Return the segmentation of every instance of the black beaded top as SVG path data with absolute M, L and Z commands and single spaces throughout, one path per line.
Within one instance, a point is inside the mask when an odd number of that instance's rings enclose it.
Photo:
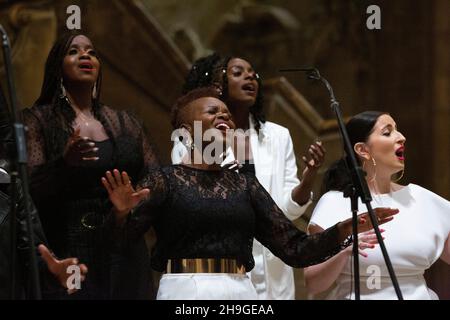
M 322 262 L 340 251 L 344 245 L 339 242 L 338 228 L 332 227 L 321 233 L 309 236 L 298 229 L 281 211 L 253 174 L 245 174 L 223 169 L 217 171 L 197 169 L 182 165 L 173 165 L 150 171 L 141 184 L 151 190 L 149 197 L 138 205 L 129 216 L 126 224 L 118 230 L 119 238 L 128 242 L 138 238 L 153 225 L 157 236 L 157 242 L 152 252 L 152 267 L 156 270 L 164 272 L 168 259 L 183 258 L 234 258 L 244 265 L 249 272 L 254 266 L 254 260 L 252 256 L 252 245 L 254 237 L 286 263 L 294 267 L 304 267 Z

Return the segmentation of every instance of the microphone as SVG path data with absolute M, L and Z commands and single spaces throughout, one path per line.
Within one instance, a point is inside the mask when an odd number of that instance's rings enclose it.
M 330 107 L 335 112 L 344 145 L 344 149 L 349 159 L 349 169 L 352 181 L 351 185 L 344 191 L 344 197 L 349 197 L 351 201 L 351 208 L 353 219 L 353 231 L 354 245 L 353 249 L 355 294 L 355 299 L 360 300 L 360 285 L 359 262 L 357 225 L 358 197 L 365 204 L 375 231 L 389 274 L 399 300 L 404 300 L 391 262 L 379 230 L 375 215 L 371 205 L 372 198 L 364 176 L 364 172 L 357 162 L 342 116 L 339 103 L 336 99 L 332 88 L 329 82 L 325 78 L 320 75 L 319 71 L 315 68 L 290 68 L 278 70 L 281 72 L 295 72 L 302 71 L 307 73 L 308 79 L 319 80 L 325 85 L 329 93 L 331 103 Z
M 280 69 L 277 71 L 282 72 L 299 72 L 299 71 L 308 73 L 307 74 L 307 78 L 313 80 L 320 80 L 321 78 L 321 76 L 318 70 L 318 69 L 311 67 L 306 67 L 302 68 L 290 68 Z
M 332 110 L 335 106 L 338 106 L 338 103 L 334 95 L 334 92 L 331 86 L 327 80 L 320 75 L 320 73 L 317 68 L 311 67 L 306 67 L 302 68 L 293 68 L 279 69 L 279 72 L 297 72 L 299 71 L 306 72 L 307 76 L 307 79 L 314 80 L 318 80 L 322 82 L 326 87 L 330 95 L 331 99 L 331 106 Z

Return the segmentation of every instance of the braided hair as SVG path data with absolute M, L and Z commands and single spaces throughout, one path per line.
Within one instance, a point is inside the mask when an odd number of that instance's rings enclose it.
M 63 62 L 69 48 L 74 38 L 81 35 L 87 36 L 77 31 L 72 31 L 61 35 L 54 44 L 46 60 L 43 83 L 40 95 L 34 104 L 35 107 L 46 108 L 50 108 L 49 112 L 45 112 L 46 127 L 44 131 L 48 155 L 49 159 L 56 159 L 61 155 L 69 138 L 74 132 L 72 125 L 76 117 L 76 113 L 70 105 L 65 96 L 62 88 L 63 70 Z M 96 85 L 96 95 L 92 100 L 92 111 L 95 118 L 102 123 L 109 137 L 113 137 L 105 120 L 100 111 L 102 106 L 99 100 L 101 89 L 102 72 L 100 68 Z
M 228 63 L 233 59 L 238 57 L 231 56 L 221 57 L 218 53 L 214 53 L 208 56 L 203 57 L 195 61 L 190 71 L 187 76 L 183 89 L 184 94 L 196 88 L 208 86 L 213 86 L 220 87 L 222 93 L 221 96 L 221 100 L 227 104 L 229 103 L 228 90 L 228 82 L 227 73 Z M 265 123 L 266 119 L 263 110 L 263 102 L 262 83 L 261 78 L 257 75 L 258 88 L 259 88 L 255 103 L 249 110 L 255 124 L 255 130 L 259 133 L 261 123 Z

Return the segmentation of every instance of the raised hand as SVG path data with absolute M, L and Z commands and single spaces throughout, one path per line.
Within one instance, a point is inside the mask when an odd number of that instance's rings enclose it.
M 397 214 L 399 211 L 398 209 L 394 209 L 390 208 L 381 207 L 379 208 L 374 209 L 375 217 L 376 215 L 378 225 L 381 225 L 390 221 L 393 220 L 393 216 Z M 371 222 L 370 217 L 368 213 L 358 214 L 359 225 L 358 223 L 358 232 L 364 232 L 373 229 L 373 226 Z
M 378 242 L 374 229 L 369 231 L 358 234 L 358 246 L 359 254 L 364 257 L 368 257 L 368 254 L 363 250 L 368 249 L 373 249 Z M 345 249 L 345 250 L 350 251 L 352 251 L 353 247 L 354 246 L 350 246 Z M 382 233 L 386 231 L 384 229 L 380 229 L 380 233 Z M 384 241 L 384 236 L 383 239 Z
M 112 174 L 109 170 L 106 173 L 106 178 L 102 176 L 102 182 L 108 193 L 110 199 L 114 206 L 117 221 L 123 221 L 132 209 L 142 200 L 149 195 L 150 191 L 147 187 L 138 191 L 135 190 L 132 185 L 128 174 L 125 172 L 120 173 L 117 169 L 114 169 Z
M 69 267 L 73 265 L 78 266 L 80 273 L 80 282 L 83 282 L 85 280 L 88 269 L 85 264 L 79 264 L 78 259 L 76 258 L 68 258 L 63 260 L 59 260 L 51 254 L 47 247 L 41 244 L 37 247 L 50 272 L 57 278 L 59 282 L 64 288 L 68 288 L 67 281 L 72 274 L 67 272 Z M 67 290 L 68 294 L 71 294 L 77 291 L 79 289 L 73 288 Z
M 322 142 L 318 141 L 316 141 L 316 142 L 310 145 L 308 152 L 310 156 L 310 160 L 305 156 L 301 157 L 306 166 L 305 170 L 303 173 L 305 174 L 307 170 L 316 170 L 323 164 L 326 152 L 325 148 L 322 146 Z
M 69 139 L 66 145 L 65 150 L 63 156 L 66 163 L 73 166 L 78 166 L 84 162 L 89 161 L 97 161 L 99 158 L 97 154 L 98 149 L 93 141 L 86 137 L 80 137 L 80 128 L 76 128 L 74 132 Z
M 388 222 L 392 220 L 394 215 L 395 215 L 400 211 L 396 209 L 380 207 L 373 210 L 377 219 L 377 224 L 381 225 Z M 358 215 L 358 233 L 366 232 L 374 228 L 372 224 L 368 213 L 363 213 Z M 341 241 L 352 234 L 352 217 L 339 223 Z

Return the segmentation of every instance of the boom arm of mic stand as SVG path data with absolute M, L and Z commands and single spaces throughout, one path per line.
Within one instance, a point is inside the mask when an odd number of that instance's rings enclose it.
M 366 206 L 382 252 L 391 280 L 399 300 L 404 300 L 394 271 L 382 237 L 379 228 L 377 219 L 371 205 L 372 198 L 366 181 L 364 177 L 365 176 L 364 172 L 357 162 L 342 117 L 339 104 L 335 98 L 331 86 L 326 79 L 320 76 L 320 80 L 325 84 L 330 94 L 331 100 L 331 107 L 335 113 L 343 140 L 346 153 L 350 160 L 352 184 L 356 193 L 356 198 L 360 197 Z M 354 248 L 354 255 L 358 252 L 357 248 Z M 357 225 L 356 221 L 354 221 L 353 226 Z M 352 204 L 357 206 L 357 201 Z M 353 259 L 358 259 L 359 255 Z M 352 217 L 356 218 L 355 213 Z M 357 233 L 354 229 L 354 235 Z
M 355 284 L 356 288 L 355 292 L 359 297 L 359 265 L 358 261 L 359 257 L 358 251 L 357 218 L 358 197 L 361 197 L 362 201 L 366 206 L 373 226 L 392 282 L 396 293 L 399 300 L 404 300 L 399 287 L 398 282 L 385 246 L 379 230 L 378 223 L 371 205 L 372 198 L 366 181 L 364 177 L 365 173 L 358 164 L 351 145 L 342 117 L 339 104 L 334 95 L 333 89 L 327 80 L 320 75 L 318 69 L 311 67 L 305 67 L 303 68 L 290 68 L 278 70 L 281 72 L 295 72 L 302 71 L 307 73 L 308 79 L 319 80 L 325 85 L 329 93 L 331 102 L 331 107 L 336 115 L 341 134 L 344 144 L 344 148 L 349 159 L 351 167 L 350 174 L 353 185 L 349 189 L 344 195 L 351 198 L 352 204 L 354 245 L 353 250 L 355 270 Z

